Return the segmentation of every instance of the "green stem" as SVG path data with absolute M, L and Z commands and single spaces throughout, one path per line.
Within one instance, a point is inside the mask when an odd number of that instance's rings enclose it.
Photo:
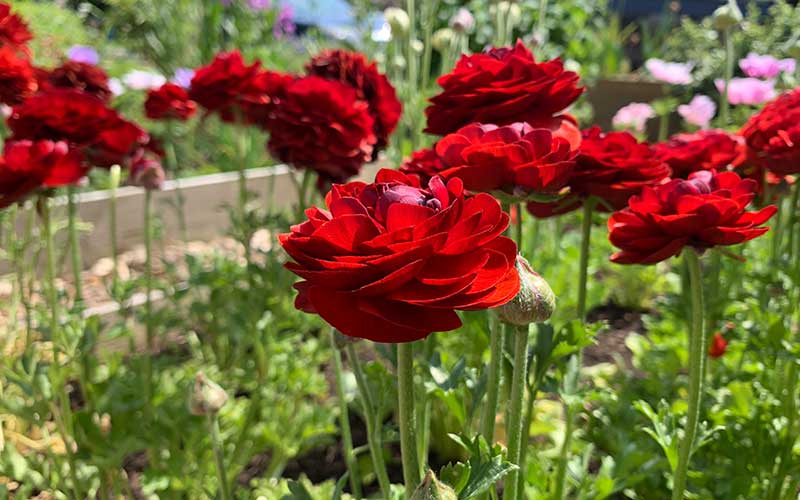
M 523 227 L 523 203 L 518 203 L 513 206 L 515 206 L 517 216 L 516 220 L 515 233 L 515 237 L 518 249 L 518 253 L 522 253 Z
M 408 74 L 407 89 L 410 98 L 414 92 L 418 92 L 419 79 L 418 78 L 418 64 L 417 55 L 414 48 L 414 45 L 417 38 L 416 31 L 416 0 L 407 0 L 407 11 L 409 18 L 409 28 L 407 42 L 407 60 Z M 408 122 L 409 126 L 409 139 L 412 150 L 416 149 L 418 138 L 418 134 L 416 133 L 417 125 L 416 116 L 410 113 Z
M 481 434 L 489 445 L 491 446 L 494 440 L 495 421 L 497 412 L 501 379 L 501 372 L 503 357 L 503 331 L 502 326 L 494 313 L 489 312 L 490 346 L 490 362 L 488 367 L 487 388 L 487 398 L 481 416 L 480 426 Z
M 45 244 L 46 260 L 46 275 L 48 286 L 47 290 L 48 306 L 50 310 L 50 333 L 53 344 L 54 365 L 58 358 L 57 347 L 60 343 L 59 323 L 59 308 L 55 278 L 55 254 L 53 238 L 51 215 L 49 204 L 49 198 L 43 196 L 39 198 L 39 209 L 43 227 Z
M 79 234 L 77 223 L 76 187 L 69 184 L 67 197 L 68 199 L 68 228 L 70 240 L 70 251 L 72 259 L 72 268 L 75 291 L 74 303 L 76 308 L 81 308 L 83 303 L 82 279 L 81 278 L 82 264 Z
M 183 193 L 180 176 L 180 165 L 177 159 L 175 148 L 175 134 L 172 126 L 169 125 L 167 131 L 167 141 L 165 145 L 165 150 L 168 169 L 172 172 L 175 184 L 175 202 L 181 240 L 185 243 L 188 241 L 188 233 L 185 212 L 185 197 Z
M 113 261 L 112 270 L 112 290 L 116 299 L 117 297 L 119 283 L 118 260 L 117 218 L 117 191 L 119 183 L 120 169 L 118 165 L 111 166 L 110 205 L 110 212 L 109 216 L 111 253 Z
M 338 400 L 344 457 L 349 474 L 350 486 L 354 497 L 358 500 L 362 497 L 360 474 L 356 457 L 353 450 L 352 434 L 349 422 L 349 414 L 343 377 L 343 372 L 341 356 L 340 352 L 336 344 L 335 331 L 332 327 L 329 332 L 329 336 L 334 362 L 335 384 Z
M 232 500 L 226 476 L 226 471 L 224 461 L 224 455 L 218 420 L 216 413 L 208 413 L 207 418 L 216 467 L 217 477 L 219 484 L 219 492 L 221 500 Z
M 431 41 L 434 24 L 440 0 L 428 0 L 424 5 L 428 7 L 428 10 L 421 20 L 423 31 L 424 41 L 424 49 L 422 63 L 422 80 L 421 89 L 423 92 L 427 90 L 430 82 L 431 64 L 433 47 Z
M 547 41 L 548 37 L 548 33 L 546 27 L 546 17 L 548 4 L 548 0 L 540 0 L 538 17 L 537 19 L 536 32 L 540 38 L 540 45 L 544 45 Z
M 538 390 L 538 383 L 528 387 L 528 398 L 523 419 L 523 435 L 530 435 L 530 430 L 533 419 L 535 398 Z M 518 483 L 518 491 L 524 491 L 524 480 L 527 469 L 527 463 L 529 446 L 522 446 L 520 452 L 519 468 L 520 472 Z
M 691 327 L 689 337 L 689 368 L 688 411 L 684 437 L 680 445 L 677 469 L 675 471 L 672 500 L 682 500 L 686 489 L 688 470 L 700 416 L 700 409 L 703 387 L 703 374 L 707 348 L 703 318 L 704 313 L 701 269 L 699 257 L 693 249 L 688 248 L 683 252 L 688 266 L 690 290 L 692 308 L 691 313 Z
M 668 138 L 669 132 L 669 119 L 670 115 L 668 111 L 666 113 L 659 115 L 658 142 L 664 142 Z
M 352 342 L 346 348 L 349 360 L 353 370 L 361 397 L 364 415 L 366 420 L 369 447 L 375 471 L 383 498 L 387 500 L 391 497 L 391 489 L 383 453 L 383 447 L 381 427 L 381 423 L 378 417 L 372 396 L 359 359 Z
M 152 309 L 152 293 L 153 289 L 152 276 L 152 194 L 151 190 L 145 190 L 144 215 L 145 266 L 145 288 L 146 286 L 145 309 L 146 346 L 145 359 L 145 408 L 148 418 L 152 416 L 153 378 L 153 370 L 152 361 L 154 342 L 153 320 Z
M 522 409 L 526 386 L 527 372 L 528 327 L 518 327 L 514 333 L 514 364 L 512 378 L 509 418 L 507 427 L 508 441 L 507 461 L 519 467 L 521 455 L 521 449 L 524 445 L 523 440 Z M 522 471 L 515 469 L 508 474 L 505 484 L 507 485 L 503 500 L 518 500 L 521 492 L 518 492 L 519 476 Z
M 420 470 L 416 444 L 416 418 L 414 394 L 413 365 L 413 344 L 407 342 L 397 344 L 398 407 L 398 412 L 403 474 L 407 499 L 410 498 L 420 481 Z
M 797 361 L 792 358 L 786 379 L 785 386 L 782 391 L 784 416 L 787 419 L 786 432 L 780 457 L 776 462 L 767 497 L 770 500 L 778 500 L 781 496 L 786 479 L 787 469 L 790 463 L 792 451 L 794 444 L 797 439 L 796 430 L 797 419 L 796 410 L 796 394 L 799 374 Z
M 250 146 L 250 137 L 246 126 L 242 126 L 237 129 L 238 138 L 237 143 L 238 177 L 238 209 L 239 221 L 242 239 L 241 243 L 244 247 L 246 262 L 250 263 L 250 240 L 248 232 L 245 230 L 247 218 L 247 204 L 248 198 L 246 168 Z
M 788 252 L 790 256 L 789 262 L 792 262 L 795 243 L 796 234 L 795 225 L 797 224 L 798 212 L 800 212 L 800 183 L 796 182 L 793 189 L 789 207 L 789 220 L 787 225 L 788 233 Z
M 556 500 L 561 500 L 565 498 L 566 484 L 566 471 L 568 463 L 568 457 L 574 430 L 574 416 L 571 407 L 565 403 L 564 408 L 565 428 L 564 439 L 559 454 L 555 485 L 556 489 L 553 498 Z
M 726 28 L 723 33 L 725 40 L 725 62 L 724 85 L 721 97 L 720 108 L 720 117 L 723 129 L 730 124 L 730 105 L 728 99 L 729 90 L 728 92 L 729 83 L 732 78 L 734 70 L 734 48 L 732 36 L 732 32 L 730 28 Z
M 585 321 L 587 294 L 588 264 L 591 239 L 592 217 L 594 208 L 596 204 L 596 200 L 590 197 L 583 203 L 583 209 L 581 231 L 581 241 L 579 267 L 579 277 L 577 307 L 577 316 L 581 321 Z

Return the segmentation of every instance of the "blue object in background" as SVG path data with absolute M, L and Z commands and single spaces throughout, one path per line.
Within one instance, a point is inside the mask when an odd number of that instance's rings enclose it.
M 293 20 L 296 25 L 306 27 L 316 27 L 331 37 L 357 44 L 361 41 L 362 28 L 357 21 L 351 5 L 345 0 L 281 0 L 280 6 L 290 6 L 293 12 Z M 376 11 L 368 16 L 367 23 L 373 34 L 382 32 L 385 23 L 382 12 Z

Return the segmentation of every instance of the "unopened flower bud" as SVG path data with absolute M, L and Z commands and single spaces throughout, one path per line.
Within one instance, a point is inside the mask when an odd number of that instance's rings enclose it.
M 443 28 L 434 32 L 432 36 L 431 41 L 433 48 L 440 52 L 444 52 L 448 51 L 454 37 L 454 33 L 452 29 L 448 28 Z
M 449 486 L 439 481 L 431 470 L 429 469 L 422 482 L 413 493 L 411 500 L 457 500 L 457 496 L 454 490 Z
M 147 155 L 141 150 L 135 154 L 131 164 L 129 176 L 129 182 L 133 185 L 142 187 L 148 190 L 158 190 L 162 189 L 165 178 L 165 173 L 161 164 L 156 158 Z
M 514 325 L 523 326 L 533 323 L 543 322 L 550 318 L 555 309 L 556 301 L 555 295 L 546 280 L 536 273 L 522 256 L 518 254 L 516 262 L 516 268 L 520 278 L 520 289 L 516 297 L 509 302 L 496 309 L 499 318 L 503 321 Z
M 470 11 L 465 8 L 461 7 L 451 19 L 450 24 L 454 31 L 461 32 L 471 32 L 475 24 L 475 20 Z
M 189 400 L 189 409 L 192 414 L 197 415 L 202 415 L 215 414 L 224 406 L 228 399 L 228 396 L 224 389 L 217 384 L 207 378 L 203 372 L 198 372 L 196 376 L 192 391 Z
M 395 7 L 389 7 L 384 10 L 384 17 L 391 28 L 392 34 L 395 37 L 405 36 L 409 32 L 410 24 L 410 19 L 407 13 L 402 9 Z
M 121 169 L 120 165 L 116 164 L 110 167 L 109 172 L 109 180 L 110 188 L 113 190 L 118 188 L 120 184 L 121 176 Z
M 421 40 L 417 39 L 416 39 L 412 41 L 410 45 L 412 49 L 415 53 L 419 55 L 420 53 L 421 55 L 424 50 L 424 44 Z
M 520 23 L 521 19 L 521 9 L 519 5 L 515 3 L 511 3 L 508 8 L 507 21 L 508 26 L 512 27 L 516 27 Z
M 715 28 L 720 31 L 724 31 L 740 24 L 743 19 L 743 15 L 738 5 L 736 0 L 729 0 L 727 4 L 719 7 L 712 13 L 712 21 Z

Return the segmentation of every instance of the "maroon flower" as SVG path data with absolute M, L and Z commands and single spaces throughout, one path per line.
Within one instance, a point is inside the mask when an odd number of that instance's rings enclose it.
M 55 89 L 37 94 L 14 107 L 8 121 L 14 139 L 65 141 L 71 146 L 81 149 L 92 164 L 104 167 L 123 163 L 136 147 L 147 142 L 148 135 L 136 125 L 123 119 L 116 111 L 107 107 L 103 101 L 92 95 L 73 89 Z
M 349 85 L 355 89 L 358 99 L 365 101 L 369 104 L 369 112 L 374 121 L 377 141 L 376 148 L 381 149 L 387 144 L 389 136 L 395 129 L 402 111 L 402 106 L 396 95 L 395 90 L 385 75 L 378 71 L 375 63 L 369 63 L 362 54 L 343 50 L 326 50 L 311 59 L 306 68 L 308 74 L 340 81 Z
M 691 174 L 688 180 L 674 179 L 667 183 L 653 187 L 644 187 L 642 193 L 631 198 L 627 208 L 612 214 L 608 222 L 610 242 L 622 250 L 611 257 L 611 261 L 622 264 L 649 264 L 658 262 L 679 254 L 684 247 L 689 246 L 701 251 L 719 245 L 732 245 L 748 241 L 767 232 L 770 227 L 761 227 L 777 210 L 775 206 L 770 205 L 756 212 L 746 212 L 746 208 L 755 196 L 756 182 L 748 179 L 743 180 L 734 172 L 697 171 Z
M 733 135 L 721 130 L 702 130 L 695 133 L 683 133 L 672 136 L 667 142 L 654 144 L 654 149 L 657 157 L 669 165 L 672 171 L 672 177 L 686 178 L 690 173 L 699 170 L 723 170 L 729 167 L 738 167 L 744 159 L 745 148 L 741 137 Z
M 524 122 L 500 127 L 494 125 L 472 124 L 442 138 L 436 145 L 435 150 L 447 168 L 440 173 L 445 180 L 456 176 L 463 181 L 466 189 L 479 192 L 503 191 L 509 194 L 524 197 L 531 193 L 555 193 L 565 186 L 575 165 L 576 152 L 572 151 L 568 140 L 555 136 L 547 129 L 533 128 Z
M 129 178 L 129 183 L 132 185 L 142 187 L 148 190 L 162 190 L 166 175 L 159 158 L 145 148 L 139 148 L 133 155 L 130 161 Z
M 23 140 L 19 141 L 8 141 L 0 158 L 0 208 L 4 208 L 22 199 L 35 190 L 41 188 L 52 188 L 75 183 L 87 173 L 87 168 L 79 151 L 72 149 L 64 142 L 55 142 L 47 140 L 34 141 Z
M 416 177 L 419 181 L 421 185 L 427 185 L 431 178 L 441 173 L 446 167 L 434 150 L 430 148 L 426 148 L 412 153 L 411 157 L 406 159 L 398 170 L 409 176 Z
M 477 310 L 505 304 L 517 294 L 520 284 L 515 268 L 516 246 L 513 241 L 501 235 L 508 225 L 508 215 L 503 213 L 497 200 L 486 194 L 465 198 L 461 180 L 453 179 L 445 183 L 435 176 L 425 188 L 414 179 L 396 171 L 383 169 L 379 172 L 373 185 L 356 182 L 334 186 L 326 198 L 327 211 L 315 207 L 307 210 L 308 220 L 292 227 L 291 233 L 279 235 L 280 243 L 294 261 L 286 267 L 304 280 L 294 286 L 299 292 L 295 305 L 298 309 L 317 314 L 346 335 L 381 342 L 406 342 L 420 339 L 435 331 L 450 331 L 462 325 L 454 310 Z
M 164 119 L 175 119 L 184 121 L 193 116 L 196 110 L 196 103 L 189 99 L 188 92 L 182 87 L 173 83 L 166 83 L 157 89 L 152 89 L 148 91 L 147 98 L 144 105 L 146 116 L 151 119 L 159 120 Z
M 100 68 L 94 65 L 86 63 L 74 61 L 68 61 L 60 66 L 46 73 L 41 85 L 44 90 L 55 88 L 70 88 L 80 90 L 96 96 L 102 100 L 107 102 L 111 100 L 113 94 L 109 87 L 107 74 Z
M 627 132 L 614 132 L 604 133 L 596 126 L 584 131 L 575 169 L 569 182 L 570 194 L 564 199 L 551 203 L 530 202 L 527 209 L 537 217 L 545 217 L 562 214 L 578 208 L 582 205 L 584 199 L 593 196 L 602 201 L 597 209 L 604 210 L 611 209 L 618 210 L 624 207 L 631 196 L 639 194 L 644 186 L 651 186 L 664 182 L 670 175 L 670 168 L 656 156 L 652 148 L 646 143 L 639 143 L 634 136 Z
M 438 83 L 444 90 L 430 100 L 431 104 L 426 110 L 428 122 L 426 132 L 437 135 L 445 135 L 473 122 L 506 125 L 517 122 L 527 122 L 536 127 L 559 128 L 558 120 L 552 118 L 571 104 L 579 97 L 584 89 L 577 87 L 579 78 L 576 73 L 564 70 L 563 65 L 559 59 L 537 64 L 532 54 L 519 40 L 514 47 L 494 48 L 480 54 L 462 56 L 453 71 L 439 78 Z
M 0 2 L 0 47 L 8 46 L 18 49 L 24 49 L 24 45 L 33 38 L 33 37 L 26 24 L 20 16 L 11 13 L 11 6 L 4 2 Z
M 11 48 L 0 46 L 0 103 L 11 105 L 18 104 L 37 91 L 38 85 L 34 70 L 29 60 L 23 55 L 19 54 Z
M 713 358 L 717 358 L 722 357 L 725 353 L 727 349 L 728 342 L 722 335 L 720 332 L 716 332 L 713 337 L 711 343 L 709 347 L 708 355 Z
M 245 123 L 269 129 L 270 121 L 274 119 L 275 108 L 284 96 L 287 85 L 296 78 L 290 75 L 277 72 L 264 70 L 259 72 L 243 86 L 240 93 L 236 98 L 232 107 L 221 112 L 223 121 L 232 122 L 236 121 L 235 111 L 240 113 Z
M 358 100 L 354 89 L 337 81 L 311 76 L 297 79 L 286 85 L 284 98 L 277 102 L 273 124 L 270 129 L 269 149 L 275 157 L 298 168 L 309 168 L 317 171 L 322 178 L 338 181 L 342 181 L 358 173 L 363 163 L 370 159 L 376 139 L 373 130 L 373 121 L 368 112 L 367 102 Z
M 241 95 L 243 90 L 247 89 L 260 71 L 258 62 L 246 66 L 240 53 L 236 51 L 219 53 L 211 63 L 196 70 L 189 91 L 189 97 L 210 111 L 231 112 L 230 108 L 235 104 L 237 97 Z
M 780 96 L 765 106 L 760 112 L 753 116 L 741 130 L 740 134 L 745 138 L 748 148 L 749 159 L 758 166 L 769 170 L 780 176 L 800 173 L 800 89 L 796 89 Z

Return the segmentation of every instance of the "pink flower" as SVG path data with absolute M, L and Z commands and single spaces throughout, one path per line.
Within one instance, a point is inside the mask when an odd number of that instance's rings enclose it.
M 693 68 L 693 64 L 687 63 L 667 62 L 659 59 L 652 58 L 645 61 L 645 67 L 655 79 L 659 80 L 665 83 L 677 85 L 686 85 L 692 83 L 693 80 L 691 74 Z
M 678 112 L 684 119 L 687 123 L 698 126 L 703 129 L 708 128 L 710 121 L 714 117 L 716 110 L 716 106 L 713 100 L 709 97 L 705 95 L 697 95 L 687 104 L 678 105 Z
M 750 105 L 758 105 L 771 100 L 777 95 L 774 87 L 775 83 L 773 80 L 761 80 L 754 78 L 734 78 L 729 82 L 728 91 L 728 103 L 735 105 L 743 104 Z M 715 83 L 716 87 L 720 93 L 724 92 L 725 86 L 724 80 L 716 78 Z
M 796 67 L 796 63 L 794 59 L 778 59 L 769 55 L 760 55 L 750 52 L 747 56 L 739 61 L 739 65 L 746 76 L 758 78 L 776 78 L 781 72 L 790 73 L 794 73 Z
M 631 128 L 638 132 L 643 132 L 647 121 L 656 116 L 653 109 L 648 103 L 641 103 L 633 102 L 619 109 L 612 119 L 612 123 L 614 127 L 623 128 Z

